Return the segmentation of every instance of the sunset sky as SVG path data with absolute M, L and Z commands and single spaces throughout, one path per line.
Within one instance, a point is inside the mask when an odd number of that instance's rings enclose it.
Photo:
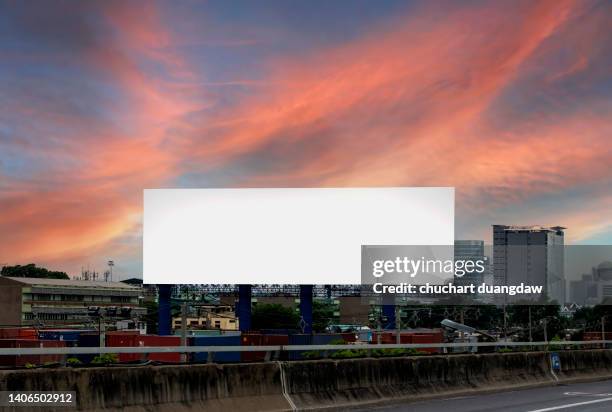
M 107 259 L 115 259 L 115 273 L 124 278 L 142 274 L 142 192 L 144 188 L 181 187 L 453 186 L 457 187 L 456 236 L 490 241 L 491 224 L 565 225 L 570 243 L 612 243 L 612 1 L 436 1 L 432 2 L 380 1 L 245 1 L 89 2 L 61 1 L 29 2 L 0 0 L 0 265 L 34 263 L 77 275 L 83 265 L 103 271 Z

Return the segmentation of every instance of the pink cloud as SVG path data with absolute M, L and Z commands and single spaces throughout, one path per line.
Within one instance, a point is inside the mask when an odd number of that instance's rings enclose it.
M 266 62 L 267 75 L 256 82 L 249 97 L 204 116 L 197 115 L 212 103 L 194 90 L 220 83 L 208 80 L 172 46 L 193 43 L 194 39 L 176 39 L 166 28 L 153 5 L 139 11 L 123 5 L 105 11 L 105 21 L 114 29 L 107 45 L 90 49 L 83 55 L 83 64 L 122 92 L 122 99 L 116 107 L 105 101 L 105 107 L 119 122 L 105 123 L 43 105 L 31 107 L 16 100 L 10 111 L 71 131 L 70 138 L 60 135 L 40 144 L 49 149 L 44 155 L 33 141 L 17 141 L 20 150 L 48 159 L 50 165 L 35 175 L 9 180 L 1 197 L 0 231 L 10 234 L 10 242 L 3 242 L 0 261 L 23 263 L 33 259 L 70 263 L 72 270 L 80 258 L 96 253 L 134 253 L 133 247 L 118 246 L 114 241 L 140 226 L 142 188 L 165 186 L 184 173 L 209 174 L 240 162 L 246 155 L 265 160 L 271 148 L 283 168 L 267 165 L 265 173 L 256 166 L 247 169 L 248 178 L 236 184 L 260 186 L 356 186 L 427 185 L 457 186 L 459 206 L 469 220 L 478 215 L 495 218 L 534 219 L 550 218 L 550 223 L 576 227 L 573 238 L 582 238 L 612 225 L 610 214 L 603 213 L 610 204 L 607 195 L 595 192 L 582 209 L 556 213 L 532 212 L 526 204 L 535 198 L 590 184 L 610 185 L 612 177 L 608 164 L 612 150 L 609 103 L 592 100 L 577 110 L 519 119 L 502 127 L 495 121 L 496 108 L 532 62 L 558 50 L 561 36 L 572 36 L 575 19 L 585 13 L 583 4 L 570 1 L 545 1 L 490 5 L 481 9 L 443 10 L 425 6 L 350 43 Z M 580 58 L 561 70 L 551 70 L 547 79 L 558 82 L 591 68 L 601 50 L 585 47 Z M 581 44 L 601 33 L 583 31 L 571 39 Z M 143 61 L 162 67 L 161 73 L 146 70 Z M 515 207 L 516 213 L 503 212 L 507 207 Z M 318 146 L 314 152 L 299 149 Z

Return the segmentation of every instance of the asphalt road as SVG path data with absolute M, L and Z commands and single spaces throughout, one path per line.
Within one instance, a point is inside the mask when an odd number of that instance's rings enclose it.
M 420 412 L 488 412 L 492 411 L 501 412 L 550 412 L 554 411 L 571 412 L 597 412 L 612 411 L 612 380 L 598 382 L 574 384 L 506 392 L 441 399 L 375 408 L 368 408 L 380 412 L 397 412 L 401 411 Z

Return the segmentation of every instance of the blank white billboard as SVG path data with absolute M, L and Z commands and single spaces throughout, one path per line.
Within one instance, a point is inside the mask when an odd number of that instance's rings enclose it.
M 259 188 L 237 189 L 148 189 L 144 191 L 143 275 L 145 283 L 162 284 L 359 284 L 361 271 L 361 245 L 454 245 L 454 188 L 435 187 L 419 188 Z

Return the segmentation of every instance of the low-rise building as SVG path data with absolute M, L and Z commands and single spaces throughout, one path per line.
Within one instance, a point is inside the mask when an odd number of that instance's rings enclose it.
M 146 309 L 140 306 L 141 288 L 119 282 L 112 282 L 35 278 L 8 277 L 0 276 L 0 300 L 2 307 L 0 314 L 0 325 L 14 326 L 27 325 L 68 325 L 73 324 L 80 325 L 92 321 L 90 308 L 95 307 L 102 313 L 128 313 L 132 317 L 136 317 L 146 314 Z
M 229 305 L 201 305 L 196 307 L 197 311 L 197 316 L 186 316 L 186 324 L 188 329 L 209 329 L 232 330 L 239 330 L 239 322 L 235 315 L 234 308 Z M 182 325 L 182 317 L 173 317 L 172 324 L 173 329 L 180 329 Z

